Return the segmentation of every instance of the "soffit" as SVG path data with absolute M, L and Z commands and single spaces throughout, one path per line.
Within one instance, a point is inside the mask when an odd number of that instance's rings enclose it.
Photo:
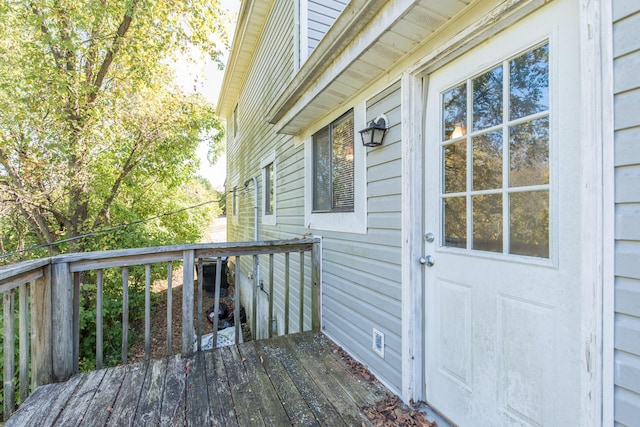
M 239 94 L 254 56 L 255 50 L 260 39 L 268 14 L 271 9 L 274 0 L 242 0 L 233 39 L 232 48 L 227 63 L 217 104 L 217 114 L 223 118 L 228 118 L 236 105 Z
M 482 1 L 466 0 L 400 0 L 391 2 L 370 0 L 352 0 L 338 20 L 334 24 L 285 90 L 272 106 L 267 116 L 278 132 L 293 135 L 298 134 L 328 112 L 344 103 L 394 68 L 454 20 L 464 15 L 475 14 L 475 24 L 452 38 L 460 38 L 452 44 L 459 50 L 464 43 L 467 48 L 473 44 L 465 41 L 482 31 L 486 34 L 489 27 L 495 32 L 517 19 L 524 13 L 543 4 L 543 0 L 511 0 L 484 2 L 491 3 L 492 9 L 480 8 L 484 12 L 468 11 Z M 493 25 L 500 19 L 503 25 Z

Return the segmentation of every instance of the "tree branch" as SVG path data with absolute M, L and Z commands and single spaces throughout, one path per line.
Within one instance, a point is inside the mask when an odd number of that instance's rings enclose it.
M 140 138 L 139 138 L 129 154 L 119 175 L 114 182 L 110 191 L 109 196 L 105 199 L 102 207 L 94 222 L 93 228 L 95 229 L 107 221 L 107 216 L 110 208 L 117 194 L 124 179 L 135 167 L 138 163 L 134 159 L 140 145 Z
M 122 20 L 114 37 L 111 48 L 107 52 L 94 81 L 92 91 L 88 97 L 88 102 L 93 103 L 97 97 L 98 92 L 101 88 L 112 64 L 115 56 L 121 48 L 123 39 L 127 32 L 133 19 L 134 13 L 140 0 L 133 0 L 130 7 L 126 12 Z

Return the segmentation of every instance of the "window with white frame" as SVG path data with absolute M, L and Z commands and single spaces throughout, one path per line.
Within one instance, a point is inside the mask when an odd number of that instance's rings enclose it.
M 354 120 L 353 109 L 313 135 L 313 174 L 314 178 L 313 195 L 313 212 L 352 212 L 354 208 Z
M 303 136 L 305 143 L 305 226 L 312 230 L 323 230 L 365 234 L 367 229 L 366 200 L 366 157 L 367 153 L 364 146 L 353 139 L 359 129 L 366 126 L 366 107 L 364 102 L 354 105 L 352 109 L 337 118 L 328 117 L 322 126 L 311 129 Z
M 275 225 L 276 221 L 276 183 L 275 152 L 261 161 L 262 177 L 263 186 L 262 187 L 263 199 L 262 214 L 262 223 Z

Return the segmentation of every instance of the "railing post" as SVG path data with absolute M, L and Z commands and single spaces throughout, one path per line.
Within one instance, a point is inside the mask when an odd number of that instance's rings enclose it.
M 67 380 L 72 376 L 74 365 L 73 356 L 74 352 L 73 331 L 73 301 L 72 297 L 73 285 L 73 277 L 70 271 L 69 264 L 65 263 L 52 264 L 51 279 L 52 307 L 51 325 L 52 333 L 52 362 L 53 371 L 52 379 L 59 382 Z
M 31 299 L 31 358 L 32 390 L 35 390 L 38 386 L 48 384 L 52 382 L 52 313 L 51 306 L 52 302 L 51 283 L 51 266 L 48 265 L 43 268 L 43 276 L 35 280 L 35 285 L 30 287 Z
M 183 251 L 183 282 L 182 305 L 182 357 L 191 356 L 193 353 L 194 333 L 193 328 L 194 301 L 194 268 L 195 252 L 192 250 Z
M 312 270 L 311 274 L 312 292 L 311 296 L 312 300 L 311 304 L 312 308 L 312 330 L 319 331 L 321 327 L 321 247 L 319 242 L 313 244 L 311 256 L 312 260 Z

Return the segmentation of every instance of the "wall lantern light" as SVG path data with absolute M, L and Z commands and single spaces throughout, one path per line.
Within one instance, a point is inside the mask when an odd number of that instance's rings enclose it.
M 367 127 L 360 131 L 361 136 L 363 145 L 369 147 L 374 147 L 382 145 L 383 139 L 387 131 L 387 123 L 386 116 L 382 115 L 369 122 Z

